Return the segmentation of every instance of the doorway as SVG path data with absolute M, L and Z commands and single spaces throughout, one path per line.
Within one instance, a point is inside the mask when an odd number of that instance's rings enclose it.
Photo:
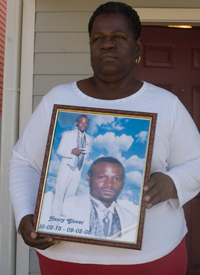
M 152 26 L 143 26 L 142 31 L 142 42 L 143 46 L 142 53 L 142 61 L 138 67 L 136 73 L 137 78 L 151 83 L 164 88 L 175 94 L 183 103 L 193 118 L 199 130 L 200 130 L 200 28 L 185 29 L 181 28 L 175 28 Z M 188 260 L 188 268 L 187 275 L 196 274 L 200 274 L 200 236 L 199 232 L 200 224 L 200 194 L 188 203 L 184 207 L 188 228 L 187 240 Z

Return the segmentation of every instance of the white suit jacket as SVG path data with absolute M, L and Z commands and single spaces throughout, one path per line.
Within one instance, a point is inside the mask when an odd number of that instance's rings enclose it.
M 85 233 L 85 231 L 89 231 L 91 206 L 90 195 L 89 193 L 86 194 L 78 196 L 68 197 L 64 200 L 61 212 L 62 217 L 64 215 L 67 220 L 72 221 L 71 225 L 74 229 L 75 233 L 77 229 L 82 229 Z M 122 231 L 122 235 L 119 240 L 128 240 L 126 241 L 130 242 L 132 238 L 134 241 L 132 242 L 135 242 L 137 227 L 137 219 L 135 215 L 126 209 L 120 206 L 116 203 L 115 207 L 119 217 Z M 83 235 L 87 238 L 89 236 Z M 109 240 L 109 237 L 105 238 Z
M 71 152 L 73 148 L 77 148 L 77 141 L 78 131 L 76 128 L 75 130 L 67 131 L 63 132 L 61 140 L 59 146 L 56 153 L 62 157 L 62 161 L 66 162 L 66 164 L 70 164 L 70 165 L 74 166 L 76 155 L 73 155 Z M 86 152 L 84 160 L 86 159 L 89 153 L 90 149 L 91 140 L 92 140 L 90 136 L 85 132 L 86 142 Z

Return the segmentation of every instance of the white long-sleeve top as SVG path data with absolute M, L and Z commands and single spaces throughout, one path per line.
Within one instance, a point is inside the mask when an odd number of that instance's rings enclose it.
M 187 232 L 187 229 L 182 206 L 198 194 L 200 190 L 200 135 L 192 119 L 178 98 L 169 92 L 145 82 L 139 91 L 132 95 L 123 99 L 111 100 L 103 100 L 92 98 L 82 93 L 77 86 L 76 82 L 60 85 L 51 90 L 42 100 L 30 119 L 21 137 L 13 150 L 13 156 L 10 162 L 10 190 L 17 228 L 22 218 L 26 215 L 34 213 L 40 177 L 53 106 L 55 104 L 113 109 L 156 113 L 158 114 L 152 162 L 151 171 L 160 171 L 166 174 L 172 178 L 175 184 L 178 195 L 178 199 L 172 199 L 158 204 L 146 210 L 142 247 L 142 251 L 93 245 L 63 241 L 43 251 L 38 251 L 42 254 L 47 257 L 58 260 L 81 263 L 114 264 L 136 264 L 148 262 L 155 260 L 164 256 L 173 250 L 180 242 Z

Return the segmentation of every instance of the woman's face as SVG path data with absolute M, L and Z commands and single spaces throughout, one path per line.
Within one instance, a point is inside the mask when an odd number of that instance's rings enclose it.
M 139 55 L 140 49 L 140 38 L 135 42 L 134 36 L 128 24 L 128 19 L 124 15 L 120 14 L 109 14 L 107 15 L 103 14 L 98 16 L 97 16 L 93 24 L 90 40 L 91 57 L 91 61 L 95 76 L 103 80 L 109 79 L 110 80 L 118 80 L 122 79 L 128 75 L 134 76 L 134 72 L 135 58 Z

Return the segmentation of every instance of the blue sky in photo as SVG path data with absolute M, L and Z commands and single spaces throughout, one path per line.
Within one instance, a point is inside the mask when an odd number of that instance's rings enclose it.
M 56 153 L 63 132 L 75 129 L 77 119 L 80 115 L 85 114 L 89 117 L 89 123 L 86 132 L 92 137 L 93 141 L 91 148 L 91 152 L 83 168 L 81 183 L 77 192 L 78 196 L 88 191 L 89 185 L 86 180 L 89 168 L 93 161 L 102 156 L 109 156 L 117 158 L 123 165 L 125 169 L 125 185 L 118 199 L 126 199 L 138 205 L 140 201 L 141 189 L 143 182 L 143 176 L 145 164 L 145 156 L 147 148 L 148 136 L 151 121 L 150 118 L 128 116 L 99 114 L 92 113 L 59 111 L 57 121 L 54 137 L 49 167 L 47 177 L 45 192 L 54 190 L 56 176 L 61 158 Z

